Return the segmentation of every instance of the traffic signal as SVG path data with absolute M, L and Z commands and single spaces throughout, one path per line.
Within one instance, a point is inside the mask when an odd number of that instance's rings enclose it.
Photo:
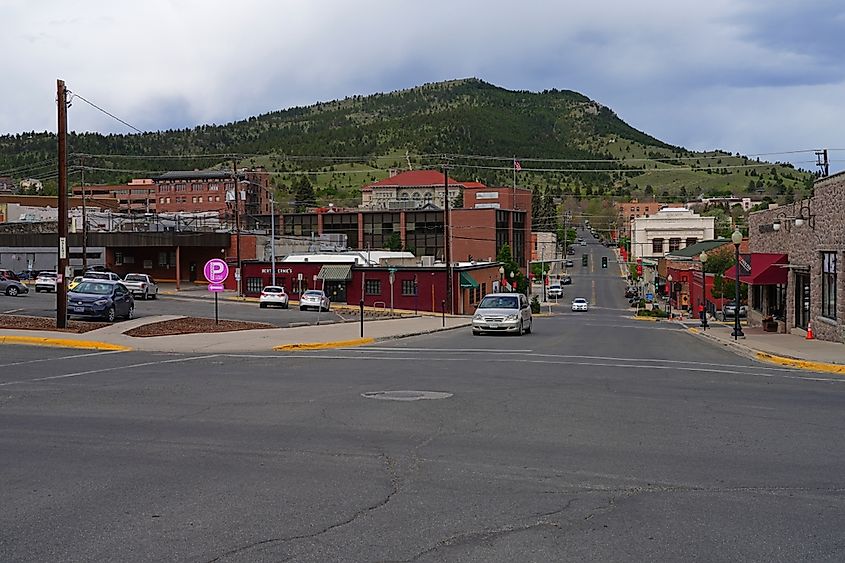
M 582 254 L 582 266 L 586 267 L 588 264 L 588 254 Z
M 608 261 L 607 257 L 602 257 L 602 268 L 607 268 L 608 262 Z

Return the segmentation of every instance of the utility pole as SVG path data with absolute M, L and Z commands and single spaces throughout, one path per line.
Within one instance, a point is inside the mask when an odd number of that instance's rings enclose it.
M 242 275 L 240 231 L 240 209 L 239 188 L 239 184 L 237 176 L 237 160 L 233 158 L 232 162 L 233 176 L 235 212 L 236 246 L 236 258 L 237 262 L 236 273 L 237 297 L 241 297 L 241 281 L 240 279 Z
M 454 314 L 452 269 L 451 264 L 451 239 L 450 212 L 448 171 L 450 166 L 445 162 L 443 167 L 444 173 L 444 202 L 445 206 L 444 215 L 444 236 L 445 256 L 447 280 L 447 296 L 450 314 Z
M 66 143 L 67 129 L 67 89 L 63 80 L 57 80 L 58 130 L 57 136 L 58 142 L 58 252 L 57 275 L 57 306 L 56 327 L 62 329 L 67 327 L 67 297 L 65 276 L 68 263 L 68 217 L 67 194 L 67 147 Z
M 82 240 L 82 266 L 83 274 L 87 269 L 87 213 L 85 187 L 85 162 L 83 157 L 81 161 L 82 206 L 82 229 L 83 233 Z

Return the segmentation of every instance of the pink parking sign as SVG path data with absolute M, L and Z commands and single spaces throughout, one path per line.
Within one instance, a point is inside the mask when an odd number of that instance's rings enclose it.
M 229 273 L 229 268 L 227 263 L 221 259 L 216 258 L 208 261 L 204 267 L 204 276 L 209 283 L 208 288 L 209 291 L 219 292 L 224 290 L 223 282 L 227 279 Z

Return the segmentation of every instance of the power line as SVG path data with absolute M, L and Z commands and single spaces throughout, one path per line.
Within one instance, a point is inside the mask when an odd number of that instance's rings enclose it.
M 70 102 L 72 102 L 74 98 L 77 98 L 88 104 L 92 107 L 139 133 L 143 134 L 144 132 L 120 118 L 111 113 L 95 104 L 77 93 L 75 93 L 68 91 L 70 95 Z

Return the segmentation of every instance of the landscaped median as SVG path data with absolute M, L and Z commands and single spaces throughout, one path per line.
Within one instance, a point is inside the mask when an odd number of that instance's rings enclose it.
M 375 342 L 375 338 L 359 338 L 349 340 L 329 342 L 297 343 L 275 346 L 273 349 L 277 351 L 315 350 L 341 348 L 359 346 Z
M 64 338 L 32 336 L 6 335 L 0 335 L 0 345 L 5 344 L 27 345 L 68 348 L 83 349 L 105 351 L 131 351 L 132 348 L 125 346 L 105 342 Z

